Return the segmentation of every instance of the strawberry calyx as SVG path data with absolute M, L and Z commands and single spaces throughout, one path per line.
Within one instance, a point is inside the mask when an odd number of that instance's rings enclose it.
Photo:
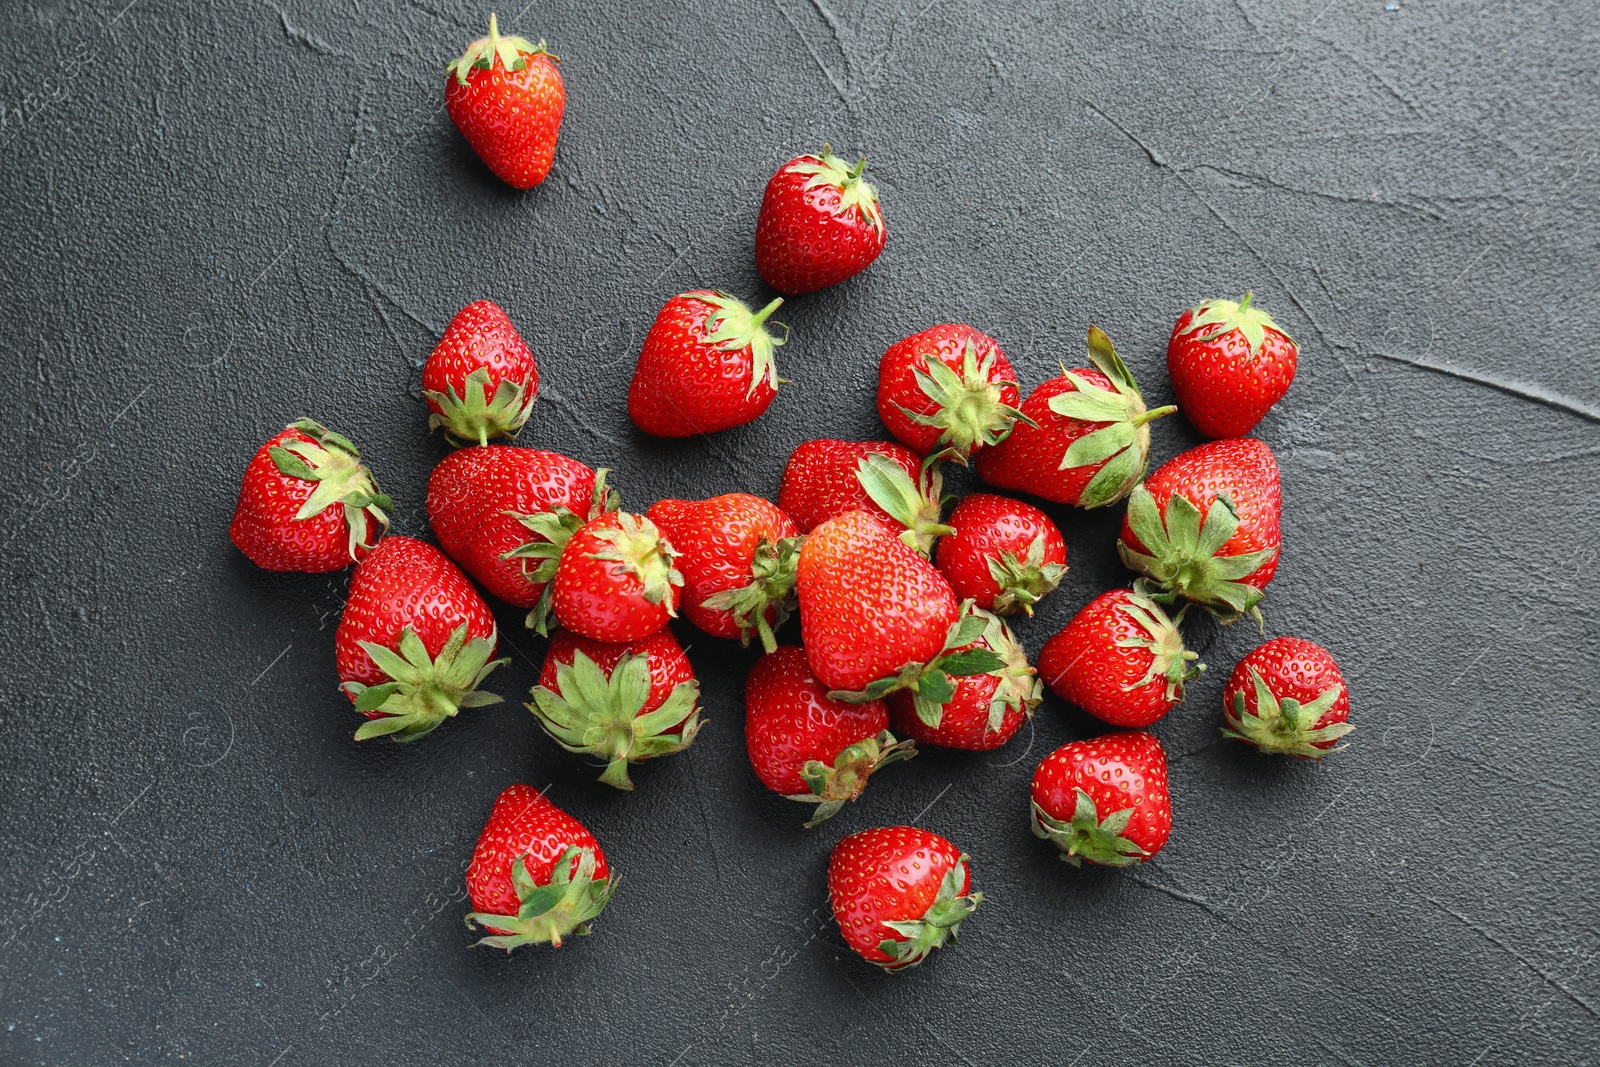
M 930 727 L 936 728 L 942 720 L 944 707 L 955 695 L 954 677 L 1001 672 L 1006 666 L 1005 660 L 992 649 L 973 646 L 984 634 L 992 615 L 974 607 L 969 599 L 961 605 L 961 615 L 948 631 L 943 653 L 926 663 L 908 663 L 892 675 L 875 680 L 862 689 L 854 691 L 834 690 L 827 693 L 830 698 L 851 703 L 860 703 L 881 699 L 893 692 L 904 690 L 912 692 L 914 706 L 919 718 Z
M 1129 497 L 1127 511 L 1128 526 L 1147 551 L 1138 553 L 1119 539 L 1118 551 L 1125 565 L 1142 576 L 1135 586 L 1158 602 L 1170 604 L 1181 598 L 1199 605 L 1225 623 L 1230 623 L 1247 614 L 1261 622 L 1258 606 L 1264 591 L 1241 581 L 1277 555 L 1276 547 L 1235 555 L 1217 555 L 1238 529 L 1239 519 L 1235 506 L 1225 494 L 1218 494 L 1203 516 L 1196 505 L 1180 492 L 1169 497 L 1164 516 L 1148 489 L 1141 485 Z
M 1356 727 L 1346 722 L 1336 723 L 1317 729 L 1316 725 L 1343 693 L 1344 687 L 1337 683 L 1321 693 L 1312 701 L 1303 703 L 1292 697 L 1280 698 L 1272 692 L 1255 668 L 1249 667 L 1256 707 L 1250 709 L 1243 691 L 1235 693 L 1232 704 L 1225 704 L 1223 735 L 1254 745 L 1263 752 L 1317 760 L 1330 752 L 1342 750 L 1348 745 L 1326 746 L 1351 732 Z
M 429 430 L 443 428 L 449 443 L 457 447 L 471 444 L 486 445 L 489 439 L 500 436 L 515 437 L 530 417 L 538 390 L 529 388 L 531 375 L 519 383 L 503 379 L 491 390 L 489 369 L 480 367 L 470 372 L 464 380 L 463 395 L 458 395 L 452 383 L 445 391 L 425 390 L 425 397 L 440 409 L 429 414 Z
M 612 572 L 635 578 L 642 585 L 641 594 L 651 605 L 666 603 L 669 615 L 677 617 L 671 591 L 673 586 L 682 586 L 685 580 L 673 564 L 678 553 L 649 518 L 625 512 L 617 512 L 617 526 L 597 530 L 595 536 L 607 546 L 591 554 L 592 559 L 616 564 Z
M 999 556 L 986 556 L 989 574 L 999 588 L 992 610 L 1001 616 L 1021 611 L 1032 617 L 1037 602 L 1058 587 L 1068 570 L 1066 563 L 1044 563 L 1045 537 L 1041 534 L 1031 542 L 1024 556 L 1008 550 L 1002 551 Z
M 1062 367 L 1062 375 L 1074 385 L 1074 390 L 1053 395 L 1047 402 L 1051 411 L 1062 416 L 1087 422 L 1107 424 L 1075 440 L 1063 454 L 1058 469 L 1102 465 L 1084 488 L 1077 503 L 1084 508 L 1101 507 L 1125 498 L 1143 477 L 1148 465 L 1150 443 L 1149 422 L 1177 411 L 1175 404 L 1148 410 L 1134 378 L 1105 333 L 1093 325 L 1088 332 L 1089 361 L 1109 379 L 1112 387 L 1107 390 Z
M 997 616 L 973 607 L 973 614 L 986 618 L 982 641 L 1001 659 L 1001 665 L 990 672 L 999 680 L 989 704 L 986 732 L 999 733 L 1007 713 L 1017 713 L 1030 717 L 1043 698 L 1043 684 L 1034 667 L 1029 663 L 1026 652 L 1009 626 Z
M 1061 851 L 1061 859 L 1079 867 L 1084 859 L 1105 866 L 1128 866 L 1142 861 L 1150 855 L 1142 847 L 1123 835 L 1135 809 L 1130 806 L 1100 818 L 1095 801 L 1083 789 L 1077 788 L 1074 814 L 1070 820 L 1059 820 L 1050 816 L 1036 801 L 1032 803 L 1033 831 L 1036 836 L 1049 840 Z
M 391 498 L 380 491 L 372 474 L 360 461 L 359 449 L 349 439 L 308 418 L 302 418 L 289 425 L 311 440 L 287 440 L 269 449 L 269 456 L 281 474 L 313 483 L 315 487 L 294 517 L 297 522 L 312 518 L 335 504 L 342 506 L 349 537 L 349 551 L 352 559 L 375 546 L 377 538 L 366 540 L 367 517 L 378 523 L 379 537 L 388 530 L 393 506 Z
M 1117 647 L 1142 649 L 1151 653 L 1151 663 L 1144 676 L 1137 681 L 1121 686 L 1123 691 L 1130 692 L 1141 688 L 1158 678 L 1164 679 L 1164 698 L 1170 702 L 1182 701 L 1186 681 L 1204 671 L 1206 666 L 1198 662 L 1198 653 L 1185 648 L 1178 625 L 1151 597 L 1135 591 L 1113 608 L 1132 620 L 1147 636 L 1117 640 Z
M 758 311 L 753 311 L 741 301 L 719 291 L 693 294 L 694 298 L 713 307 L 714 311 L 705 319 L 702 343 L 732 352 L 749 348 L 751 361 L 751 377 L 746 396 L 752 396 L 763 379 L 775 391 L 784 381 L 778 377 L 773 350 L 787 342 L 788 334 L 786 325 L 782 337 L 774 336 L 766 327 L 767 318 L 783 303 L 782 297 L 774 299 Z
M 544 584 L 539 600 L 526 617 L 526 625 L 542 636 L 548 636 L 553 590 L 551 583 L 558 568 L 560 554 L 574 533 L 589 520 L 603 513 L 617 511 L 620 505 L 620 495 L 605 484 L 610 469 L 601 467 L 596 473 L 591 507 L 586 515 L 579 515 L 563 505 L 549 511 L 525 514 L 508 511 L 504 513 L 521 522 L 535 537 L 500 555 L 503 560 L 516 559 L 522 561 L 523 572 L 530 584 Z
M 833 186 L 839 190 L 839 201 L 834 210 L 835 215 L 841 217 L 854 213 L 863 221 L 880 232 L 884 226 L 876 188 L 862 178 L 867 160 L 863 157 L 853 166 L 832 153 L 831 146 L 825 144 L 818 155 L 804 157 L 789 166 L 792 173 L 808 176 L 804 187 L 807 191 L 824 186 Z
M 616 875 L 595 878 L 596 860 L 594 850 L 573 845 L 568 847 L 554 863 L 550 882 L 542 886 L 534 883 L 526 868 L 526 856 L 518 856 L 512 866 L 512 882 L 519 904 L 516 916 L 474 912 L 466 916 L 466 924 L 506 932 L 483 937 L 475 945 L 511 950 L 525 944 L 546 944 L 560 948 L 563 937 L 590 933 L 589 923 L 603 911 L 620 880 Z
M 917 965 L 934 949 L 956 939 L 961 923 L 984 901 L 982 892 L 960 893 L 961 885 L 968 880 L 969 856 L 963 853 L 943 877 L 935 899 L 919 919 L 895 921 L 883 920 L 882 926 L 900 935 L 903 939 L 883 938 L 877 947 L 891 959 L 878 965 L 887 970 L 898 970 Z
M 519 36 L 504 37 L 499 34 L 496 14 L 490 14 L 488 35 L 473 41 L 462 55 L 447 65 L 447 75 L 454 75 L 460 85 L 467 84 L 469 72 L 474 69 L 491 70 L 498 59 L 502 70 L 519 71 L 525 69 L 528 57 L 534 55 L 546 55 L 553 61 L 559 62 L 559 58 L 549 53 L 543 39 L 536 45 Z
M 848 802 L 857 798 L 866 786 L 869 776 L 877 769 L 889 763 L 914 757 L 917 751 L 912 740 L 898 741 L 888 729 L 842 749 L 829 764 L 816 759 L 807 761 L 799 773 L 811 792 L 789 795 L 788 799 L 818 805 L 816 812 L 805 825 L 811 829 L 832 817 Z
M 897 404 L 903 414 L 919 425 L 938 428 L 942 431 L 938 439 L 944 455 L 964 464 L 975 447 L 997 445 L 1009 435 L 1018 420 L 1036 427 L 1036 423 L 1018 409 L 1002 402 L 1002 384 L 1017 385 L 1014 381 L 989 379 L 998 354 L 992 349 L 980 360 L 974 343 L 969 340 L 965 346 L 959 372 L 938 359 L 927 360 L 924 367 L 914 368 L 915 382 L 935 407 L 930 413 L 917 412 Z
M 650 694 L 651 680 L 648 657 L 640 652 L 621 658 L 609 676 L 590 658 L 579 650 L 571 663 L 556 666 L 557 692 L 541 685 L 534 687 L 529 708 L 545 731 L 567 751 L 597 757 L 608 764 L 599 780 L 622 790 L 634 789 L 628 770 L 631 764 L 676 752 L 688 747 L 701 727 L 698 681 L 692 680 L 679 683 L 660 706 L 645 715 L 640 714 Z
M 402 742 L 420 739 L 463 708 L 484 706 L 500 702 L 501 696 L 478 689 L 488 675 L 509 659 L 490 660 L 496 643 L 495 636 L 468 639 L 466 622 L 454 629 L 437 656 L 430 657 L 421 639 L 409 625 L 402 630 L 395 650 L 374 642 L 359 642 L 360 646 L 390 681 L 371 686 L 349 681 L 342 686 L 353 699 L 356 712 L 376 714 L 354 733 L 357 741 L 385 735 Z
M 1179 334 L 1198 335 L 1194 340 L 1202 344 L 1214 342 L 1237 330 L 1243 335 L 1252 358 L 1258 357 L 1265 341 L 1265 329 L 1271 329 L 1289 339 L 1287 334 L 1267 312 L 1252 307 L 1253 292 L 1247 291 L 1239 302 L 1222 299 L 1209 301 L 1193 308 L 1190 323 Z
M 862 458 L 857 467 L 857 479 L 869 498 L 906 529 L 900 535 L 903 542 L 926 558 L 930 556 L 935 538 L 955 534 L 955 528 L 942 523 L 941 518 L 946 501 L 942 491 L 942 478 L 934 461 L 925 463 L 917 481 L 913 482 L 903 467 L 884 455 L 873 453 Z
M 763 650 L 770 654 L 778 648 L 774 630 L 786 622 L 795 608 L 798 559 L 802 536 L 774 541 L 764 537 L 758 542 L 750 569 L 750 583 L 742 587 L 721 591 L 707 598 L 702 604 L 703 608 L 730 612 L 740 629 L 741 643 L 747 647 L 753 634 L 759 634 Z M 773 617 L 767 618 L 769 607 Z

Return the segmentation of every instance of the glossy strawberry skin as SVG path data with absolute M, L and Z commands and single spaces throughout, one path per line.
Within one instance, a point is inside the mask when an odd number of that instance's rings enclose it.
M 1223 699 L 1225 713 L 1234 706 L 1237 695 L 1243 695 L 1246 710 L 1253 715 L 1259 712 L 1251 671 L 1258 673 L 1271 693 L 1279 699 L 1291 698 L 1303 705 L 1309 704 L 1336 685 L 1342 690 L 1327 711 L 1307 726 L 1306 730 L 1319 730 L 1348 721 L 1350 712 L 1349 692 L 1337 663 L 1329 652 L 1316 643 L 1298 637 L 1277 637 L 1263 643 L 1240 660 L 1224 688 Z M 1312 743 L 1313 747 L 1324 751 L 1338 745 L 1338 738 Z
M 1236 329 L 1207 341 L 1205 329 L 1191 330 L 1197 309 L 1189 309 L 1177 320 L 1168 345 L 1168 370 L 1179 405 L 1188 421 L 1205 436 L 1215 439 L 1242 437 L 1250 433 L 1268 411 L 1288 390 L 1296 372 L 1298 352 L 1295 342 L 1279 329 L 1265 327 L 1260 351 L 1254 351 L 1242 331 Z
M 1134 599 L 1131 590 L 1110 590 L 1091 601 L 1058 633 L 1045 643 L 1038 660 L 1039 675 L 1053 692 L 1107 723 L 1122 727 L 1143 727 L 1158 721 L 1181 701 L 1181 693 L 1175 698 L 1169 694 L 1165 676 L 1159 673 L 1143 682 L 1157 659 L 1151 650 L 1122 644 L 1148 637 L 1126 608 Z
M 281 472 L 273 461 L 270 451 L 289 442 L 316 443 L 305 433 L 291 425 L 263 444 L 246 467 L 236 511 L 230 525 L 230 538 L 251 561 L 267 570 L 321 573 L 343 569 L 367 553 L 368 548 L 383 532 L 379 523 L 366 512 L 361 513 L 362 530 L 352 559 L 349 521 L 341 504 L 335 502 L 301 521 L 294 517 L 316 489 L 316 483 Z
M 1025 561 L 1034 541 L 1043 538 L 1043 564 L 1066 565 L 1067 547 L 1059 530 L 1044 512 L 1025 502 L 990 494 L 974 493 L 963 498 L 945 521 L 957 531 L 939 540 L 935 561 L 959 600 L 973 599 L 978 607 L 994 611 L 996 598 L 1002 591 L 990 570 L 990 560 L 999 560 L 1008 552 Z
M 832 439 L 818 439 L 801 443 L 793 451 L 786 466 L 778 497 L 778 507 L 804 531 L 809 531 L 824 522 L 853 511 L 864 511 L 879 517 L 888 528 L 897 532 L 903 528 L 869 497 L 857 477 L 859 465 L 869 455 L 882 455 L 902 467 L 914 482 L 918 479 L 923 458 L 899 443 L 878 441 L 857 442 Z
M 653 603 L 645 596 L 646 583 L 616 562 L 596 557 L 607 550 L 606 532 L 618 530 L 623 521 L 617 513 L 604 513 L 590 520 L 572 535 L 560 558 L 553 587 L 553 614 L 561 626 L 595 640 L 613 643 L 639 640 L 663 628 L 675 612 L 679 596 L 678 585 L 669 585 L 659 602 Z
M 978 450 L 974 461 L 978 475 L 989 486 L 1027 493 L 1054 502 L 1076 505 L 1086 486 L 1105 463 L 1059 469 L 1063 456 L 1074 441 L 1109 424 L 1085 421 L 1058 414 L 1049 408 L 1050 398 L 1076 389 L 1072 382 L 1060 374 L 1041 383 L 1020 406 L 1021 412 L 1038 424 L 1036 428 L 1019 421 L 1004 442 Z M 1111 381 L 1105 374 L 1091 367 L 1072 371 L 1091 384 L 1103 388 L 1111 388 Z
M 508 70 L 500 57 L 493 57 L 489 69 L 471 68 L 463 85 L 453 71 L 446 76 L 445 99 L 451 119 L 480 158 L 496 176 L 517 189 L 528 189 L 542 182 L 551 170 L 566 99 L 564 85 L 554 57 L 542 51 L 542 44 L 532 51 L 517 50 L 525 64 L 522 70 Z
M 583 824 L 548 800 L 531 786 L 517 784 L 502 791 L 478 839 L 465 877 L 474 912 L 516 916 L 519 902 L 512 881 L 512 867 L 521 857 L 534 884 L 543 885 L 551 882 L 555 863 L 570 846 L 593 851 L 595 858 L 595 880 L 609 878 L 608 862 L 597 840 Z M 490 926 L 490 933 L 500 934 L 508 932 Z M 577 870 L 578 859 L 572 859 L 571 870 Z
M 806 189 L 811 177 L 795 168 L 819 157 L 806 155 L 788 161 L 768 181 L 757 223 L 755 251 L 757 271 L 770 286 L 787 295 L 801 295 L 834 285 L 862 271 L 878 257 L 886 242 L 886 229 L 875 203 L 870 211 L 848 210 L 840 214 L 841 191 L 839 185 L 825 184 Z
M 770 544 L 801 535 L 795 523 L 771 502 L 747 493 L 731 493 L 695 502 L 667 499 L 652 505 L 647 514 L 679 552 L 675 564 L 685 579 L 681 597 L 684 616 L 706 633 L 723 638 L 741 638 L 741 629 L 731 610 L 705 607 L 705 601 L 719 593 L 744 587 L 752 582 L 752 565 L 759 545 L 764 540 Z M 768 624 L 776 623 L 776 607 L 767 608 Z
M 936 899 L 942 878 L 959 863 L 962 854 L 950 841 L 930 832 L 905 825 L 865 830 L 842 839 L 833 849 L 828 868 L 828 891 L 833 913 L 846 943 L 865 960 L 885 966 L 894 961 L 878 947 L 883 940 L 906 940 L 883 923 L 911 920 L 924 916 Z M 959 881 L 959 894 L 969 893 L 971 878 L 968 870 Z
M 558 683 L 558 666 L 571 666 L 577 653 L 587 656 L 608 676 L 626 656 L 645 654 L 650 676 L 650 693 L 637 715 L 643 716 L 659 708 L 679 684 L 695 680 L 694 671 L 681 645 L 670 629 L 664 628 L 641 639 L 619 643 L 597 642 L 567 630 L 558 630 L 552 636 L 537 684 L 563 696 Z
M 1146 860 L 1160 851 L 1171 834 L 1172 816 L 1166 755 L 1158 739 L 1142 731 L 1126 731 L 1063 745 L 1039 764 L 1032 781 L 1032 799 L 1049 817 L 1066 822 L 1072 821 L 1077 801 L 1077 790 L 1082 789 L 1093 800 L 1101 818 L 1131 807 L 1134 811 L 1122 835 L 1144 850 Z
M 776 396 L 776 389 L 766 374 L 759 374 L 748 347 L 730 351 L 706 342 L 707 322 L 717 308 L 705 298 L 718 295 L 708 290 L 696 290 L 673 297 L 661 309 L 644 342 L 628 392 L 628 409 L 633 422 L 644 432 L 662 437 L 679 438 L 719 431 L 747 423 L 763 414 Z
M 917 383 L 916 371 L 926 372 L 928 361 L 936 360 L 960 373 L 967 344 L 972 345 L 979 360 L 993 354 L 994 360 L 988 374 L 989 381 L 999 383 L 1000 403 L 1015 409 L 1020 400 L 1015 373 L 996 340 L 967 324 L 940 324 L 904 338 L 890 346 L 880 362 L 876 411 L 893 437 L 924 456 L 940 446 L 941 428 L 917 423 L 905 412 L 932 415 L 938 407 Z
M 889 716 L 883 700 L 852 704 L 828 698 L 826 688 L 811 672 L 802 648 L 783 646 L 761 658 L 751 670 L 746 683 L 746 745 L 753 771 L 767 788 L 786 797 L 806 793 L 810 788 L 801 776 L 801 770 L 811 759 L 830 765 L 844 748 L 878 735 L 888 728 Z

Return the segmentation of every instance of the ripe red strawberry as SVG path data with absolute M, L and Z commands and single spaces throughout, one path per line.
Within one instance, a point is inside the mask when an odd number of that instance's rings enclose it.
M 1177 398 L 1189 422 L 1208 438 L 1245 437 L 1273 405 L 1285 395 L 1297 370 L 1297 346 L 1269 315 L 1252 305 L 1253 293 L 1247 292 L 1241 301 L 1211 300 L 1183 313 L 1175 325 L 1168 346 L 1168 369 Z
M 1223 691 L 1224 719 L 1223 734 L 1256 746 L 1263 752 L 1280 753 L 1303 759 L 1321 759 L 1324 754 L 1346 747 L 1335 743 L 1355 728 L 1348 724 L 1349 695 L 1337 663 L 1324 648 L 1308 640 L 1292 637 L 1277 637 L 1266 642 L 1248 654 L 1237 665 Z
M 578 461 L 551 451 L 493 445 L 461 449 L 444 457 L 428 479 L 427 510 L 432 528 L 446 552 L 493 595 L 515 606 L 531 609 L 527 624 L 545 634 L 551 589 L 559 555 L 572 533 L 597 514 L 616 508 L 616 492 L 605 487 L 606 469 L 597 473 Z
M 573 532 L 559 558 L 553 584 L 551 609 L 559 625 L 597 641 L 620 642 L 639 640 L 661 629 L 675 613 L 683 577 L 673 566 L 677 553 L 650 519 L 625 512 L 606 512 L 595 517 Z
M 833 849 L 828 868 L 828 892 L 833 914 L 847 944 L 864 959 L 890 971 L 920 964 L 930 951 L 956 939 L 962 921 L 982 903 L 983 893 L 970 891 L 970 859 L 947 840 L 930 832 L 905 825 L 865 830 L 842 839 Z
M 495 175 L 517 189 L 528 189 L 542 182 L 550 171 L 565 106 L 565 90 L 557 65 L 558 57 L 549 54 L 543 41 L 536 46 L 519 37 L 500 37 L 495 16 L 491 13 L 488 36 L 472 42 L 463 55 L 448 65 L 445 98 L 450 117 L 472 148 Z
M 936 451 L 964 463 L 975 450 L 1003 441 L 1021 414 L 1017 409 L 1020 399 L 1014 370 L 995 340 L 966 324 L 943 324 L 921 331 L 891 345 L 880 360 L 877 405 L 881 420 L 895 438 L 923 455 Z
M 1248 613 L 1259 619 L 1257 605 L 1279 564 L 1281 497 L 1278 468 L 1272 452 L 1264 443 L 1250 437 L 1209 442 L 1178 455 L 1158 468 L 1130 497 L 1117 549 L 1127 567 L 1143 575 L 1141 584 L 1166 604 L 1182 598 L 1200 605 L 1226 623 Z
M 939 520 L 943 508 L 942 481 L 935 465 L 923 470 L 922 458 L 904 446 L 889 442 L 854 442 L 820 438 L 797 445 L 787 463 L 778 496 L 779 507 L 805 531 L 851 511 L 865 511 L 879 517 L 911 546 L 927 556 L 935 538 L 954 531 Z
M 739 638 L 746 644 L 757 633 L 767 652 L 777 647 L 774 630 L 787 620 L 794 606 L 794 588 L 801 530 L 779 509 L 766 499 L 743 493 L 731 493 L 696 502 L 671 499 L 658 501 L 646 513 L 679 552 L 675 563 L 684 578 L 683 611 L 692 623 L 713 636 Z
M 691 743 L 701 726 L 698 703 L 699 686 L 685 653 L 669 629 L 662 629 L 642 639 L 616 644 L 594 641 L 563 630 L 553 635 L 529 709 L 548 734 L 569 751 L 596 757 L 608 765 L 599 780 L 618 788 L 632 790 L 628 765 L 682 750 Z
M 758 220 L 755 242 L 756 266 L 764 281 L 786 295 L 801 295 L 834 285 L 862 271 L 876 259 L 884 247 L 886 232 L 875 188 L 862 178 L 865 158 L 852 167 L 824 146 L 820 154 L 800 156 L 783 165 L 768 182 Z
M 935 561 L 959 599 L 973 599 L 978 607 L 1003 615 L 1024 611 L 1031 616 L 1038 601 L 1057 587 L 1067 571 L 1065 542 L 1055 524 L 1039 509 L 1024 502 L 1000 496 L 977 493 L 962 498 L 947 520 L 955 532 L 940 539 Z
M 1025 492 L 1050 500 L 1092 509 L 1124 499 L 1143 476 L 1149 460 L 1149 421 L 1176 411 L 1172 405 L 1147 411 L 1135 380 L 1103 332 L 1091 326 L 1088 337 L 1089 359 L 1094 369 L 1067 370 L 1040 385 L 1021 406 L 1021 413 L 1034 423 L 1019 421 L 1005 441 L 979 452 L 976 465 L 980 478 L 991 486 Z
M 767 410 L 780 384 L 773 349 L 787 340 L 770 335 L 764 323 L 783 301 L 777 298 L 755 313 L 737 299 L 716 291 L 698 290 L 676 295 L 663 306 L 643 344 L 629 390 L 628 409 L 634 424 L 648 434 L 677 438 L 713 432 L 749 423 Z
M 920 701 L 909 691 L 896 691 L 887 698 L 893 729 L 917 742 L 973 751 L 993 750 L 1008 742 L 1042 699 L 1042 684 L 1010 628 L 999 617 L 975 608 L 971 613 L 983 621 L 983 632 L 965 648 L 981 648 L 995 653 L 1001 662 L 994 670 L 954 678 L 954 693 L 940 705 Z
M 476 944 L 511 950 L 521 945 L 547 943 L 559 948 L 565 936 L 589 934 L 589 923 L 604 910 L 619 880 L 610 874 L 606 858 L 596 839 L 578 820 L 557 807 L 531 786 L 516 784 L 502 791 L 478 840 L 465 879 L 474 911 L 467 916 L 468 925 L 481 925 L 490 935 Z
M 381 492 L 351 441 L 309 419 L 299 419 L 264 444 L 247 465 L 229 533 L 234 544 L 253 562 L 268 570 L 318 573 L 342 569 L 368 552 L 387 529 L 393 501 Z
M 335 634 L 336 662 L 344 690 L 368 720 L 355 733 L 357 741 L 387 734 L 399 742 L 421 738 L 461 709 L 498 703 L 501 697 L 478 690 L 486 676 L 507 660 L 490 661 L 497 646 L 497 631 L 491 611 L 463 573 L 439 550 L 414 538 L 388 536 L 358 564 L 350 582 L 346 604 Z
M 1185 649 L 1177 626 L 1154 600 L 1126 588 L 1103 593 L 1088 604 L 1040 650 L 1039 673 L 1053 692 L 1107 723 L 1123 727 L 1144 727 L 1160 719 L 1182 700 L 1185 681 L 1205 668 L 1194 663 L 1198 654 Z
M 503 310 L 491 300 L 480 300 L 466 306 L 454 316 L 440 340 L 424 364 L 422 378 L 425 399 L 430 412 L 429 429 L 443 428 L 451 444 L 486 444 L 491 437 L 515 436 L 527 421 L 537 396 L 539 380 L 535 358 Z
M 751 765 L 764 786 L 790 799 L 818 805 L 808 827 L 819 825 L 861 794 L 871 774 L 882 765 L 916 755 L 911 742 L 899 742 L 888 729 L 888 713 L 883 700 L 874 700 L 853 704 L 833 699 L 809 669 L 803 649 L 785 645 L 763 656 L 750 671 L 746 685 L 746 742 Z
M 1134 730 L 1068 743 L 1046 757 L 1035 771 L 1032 783 L 1032 824 L 1035 835 L 1049 840 L 1063 851 L 1062 858 L 1076 866 L 1084 860 L 1100 865 L 1125 866 L 1149 860 L 1161 850 L 1170 835 L 1172 820 L 1166 755 L 1159 741 L 1149 733 Z

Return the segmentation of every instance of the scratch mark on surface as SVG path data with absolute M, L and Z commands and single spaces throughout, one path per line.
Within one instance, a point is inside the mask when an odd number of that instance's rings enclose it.
M 109 424 L 107 428 L 114 427 L 153 387 L 154 383 L 149 383 L 127 404 Z
M 1119 869 L 1118 873 L 1136 885 L 1161 893 L 1177 900 L 1197 906 L 1219 921 L 1227 924 L 1226 918 L 1203 896 L 1142 879 L 1132 874 L 1126 869 Z
M 1313 1034 L 1312 1039 L 1327 1052 L 1342 1063 L 1351 1065 L 1351 1067 L 1362 1067 L 1359 1061 L 1355 1060 L 1341 1050 Z
M 947 783 L 947 785 L 929 803 L 910 820 L 913 824 L 919 820 L 930 810 L 935 806 L 950 789 L 954 783 Z
M 266 1067 L 275 1067 L 294 1047 L 292 1043 L 285 1047 Z
M 302 30 L 292 24 L 286 10 L 280 9 L 279 13 L 285 36 L 290 41 L 304 46 L 321 55 L 344 58 L 350 58 L 308 31 Z
M 292 643 L 285 647 L 251 682 L 247 688 L 254 685 L 262 679 L 276 664 L 282 660 L 293 647 Z
M 1567 997 L 1592 1017 L 1600 1018 L 1600 1010 L 1579 994 L 1534 962 L 1524 956 L 1485 926 L 1474 921 L 1464 914 L 1452 908 L 1430 894 L 1425 898 L 1437 908 L 1452 916 L 1485 939 L 1499 948 L 1514 959 L 1543 978 L 1547 983 Z
M 111 819 L 108 825 L 115 826 L 120 819 L 127 814 L 129 810 L 150 791 L 154 784 L 152 781 L 132 799 L 128 803 L 116 816 Z
M 1499 380 L 1446 363 L 1434 363 L 1378 351 L 1373 354 L 1379 358 L 1440 374 L 1460 380 L 1485 386 L 1509 395 L 1574 415 L 1589 421 L 1600 422 L 1600 409 L 1584 402 L 1536 385 L 1509 380 Z
M 774 5 L 789 24 L 819 70 L 833 88 L 839 99 L 848 108 L 852 103 L 850 95 L 846 87 L 823 60 L 818 52 L 804 35 L 795 19 L 778 0 L 774 0 Z
M 1443 221 L 1443 216 L 1429 208 L 1403 201 L 1383 199 L 1379 197 L 1344 194 L 1321 189 L 1290 184 L 1268 176 L 1234 169 L 1215 164 L 1202 163 L 1191 166 L 1177 167 L 1171 169 L 1191 172 L 1205 170 L 1239 179 L 1252 185 L 1341 203 L 1356 204 L 1387 208 L 1415 213 L 1436 221 Z

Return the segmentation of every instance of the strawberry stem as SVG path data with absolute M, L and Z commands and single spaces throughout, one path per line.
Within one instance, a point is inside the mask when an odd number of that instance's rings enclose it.
M 1135 416 L 1131 421 L 1134 426 L 1142 426 L 1156 419 L 1175 413 L 1178 409 L 1176 405 L 1167 405 L 1143 412 Z

